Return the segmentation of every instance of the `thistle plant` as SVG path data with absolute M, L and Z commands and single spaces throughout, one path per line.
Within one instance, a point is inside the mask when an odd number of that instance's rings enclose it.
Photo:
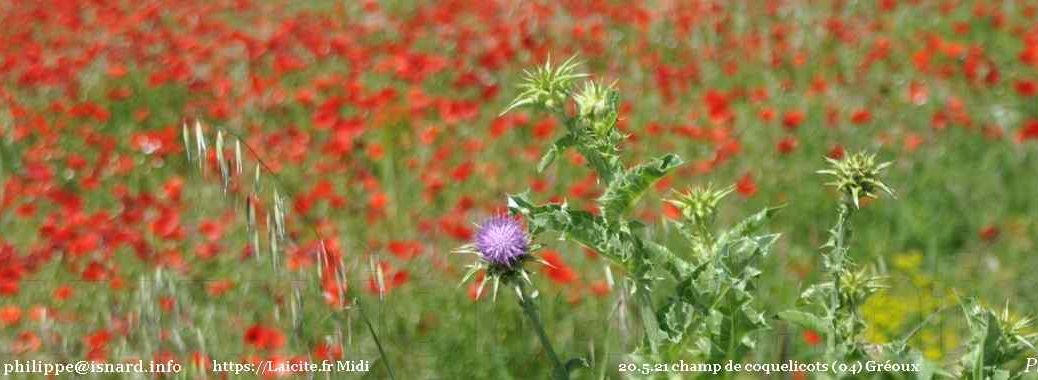
M 884 287 L 882 278 L 866 268 L 859 268 L 848 256 L 852 234 L 851 216 L 860 208 L 860 197 L 878 198 L 880 191 L 894 197 L 894 191 L 879 178 L 880 174 L 891 163 L 877 163 L 874 154 L 857 153 L 840 160 L 826 158 L 832 168 L 817 173 L 832 176 L 833 180 L 826 184 L 836 188 L 841 197 L 837 210 L 837 222 L 829 231 L 829 239 L 823 246 L 823 269 L 828 281 L 809 287 L 800 298 L 821 312 L 817 314 L 793 310 L 780 313 L 778 317 L 822 334 L 825 338 L 827 358 L 833 360 L 848 360 L 866 356 L 865 344 L 861 337 L 865 324 L 859 310 L 869 297 Z
M 642 325 L 644 354 L 654 355 L 690 352 L 706 360 L 735 359 L 753 345 L 752 333 L 766 326 L 763 316 L 752 307 L 754 280 L 760 273 L 752 264 L 768 253 L 778 234 L 757 234 L 775 209 L 766 209 L 727 230 L 718 231 L 714 223 L 717 204 L 730 190 L 698 189 L 683 193 L 668 201 L 681 208 L 685 219 L 676 222 L 678 229 L 692 245 L 672 248 L 645 238 L 645 225 L 626 215 L 651 186 L 683 163 L 676 154 L 666 154 L 629 167 L 622 161 L 620 145 L 626 137 L 617 127 L 619 112 L 619 93 L 614 86 L 588 80 L 580 92 L 573 93 L 574 80 L 588 76 L 576 72 L 577 62 L 572 58 L 556 68 L 547 65 L 527 74 L 519 95 L 504 112 L 526 105 L 549 112 L 561 121 L 566 131 L 545 152 L 538 165 L 538 172 L 544 172 L 564 150 L 572 148 L 582 155 L 604 189 L 597 201 L 597 212 L 572 208 L 567 202 L 536 204 L 527 193 L 508 195 L 508 207 L 511 213 L 525 220 L 533 238 L 550 231 L 564 240 L 575 242 L 597 252 L 626 271 L 625 287 L 633 297 L 632 307 L 636 310 Z M 574 101 L 576 113 L 571 115 L 566 106 L 567 99 Z
M 962 367 L 961 378 L 972 380 L 1003 379 L 1016 379 L 1022 376 L 1019 359 L 1029 353 L 1034 354 L 1038 352 L 1035 347 L 1038 336 L 1032 329 L 1032 319 L 1028 317 L 1017 317 L 1010 313 L 1008 301 L 1000 312 L 984 307 L 972 300 L 968 300 L 961 305 L 970 331 L 970 337 L 967 347 L 967 353 L 959 360 Z
M 754 333 L 769 328 L 763 315 L 753 303 L 757 277 L 762 273 L 756 266 L 757 262 L 767 254 L 780 235 L 760 233 L 764 223 L 779 208 L 766 208 L 728 229 L 719 230 L 715 222 L 719 203 L 733 188 L 715 189 L 711 184 L 677 193 L 677 197 L 666 201 L 679 207 L 682 217 L 674 222 L 690 245 L 692 270 L 681 275 L 675 291 L 659 311 L 658 320 L 671 345 L 668 360 L 675 360 L 691 354 L 711 363 L 720 363 L 741 358 L 756 345 Z
M 553 367 L 552 378 L 557 380 L 569 378 L 570 372 L 579 367 L 587 365 L 584 359 L 576 358 L 563 363 L 554 349 L 546 332 L 536 302 L 537 292 L 529 290 L 533 285 L 524 264 L 532 260 L 548 264 L 535 258 L 532 252 L 539 246 L 532 244 L 530 238 L 521 222 L 515 218 L 508 216 L 496 216 L 487 220 L 480 225 L 473 242 L 456 250 L 458 252 L 475 254 L 478 260 L 469 266 L 469 270 L 462 280 L 463 284 L 476 273 L 484 270 L 486 274 L 477 289 L 477 298 L 481 295 L 487 282 L 493 282 L 493 297 L 495 301 L 500 284 L 513 288 L 523 311 L 529 320 Z

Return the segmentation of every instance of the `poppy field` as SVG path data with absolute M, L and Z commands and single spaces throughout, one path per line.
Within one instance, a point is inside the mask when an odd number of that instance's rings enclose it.
M 605 379 L 629 378 L 940 379 L 1038 379 L 1037 278 L 1038 238 L 1038 2 L 1028 0 L 728 1 L 189 1 L 174 2 L 30 1 L 0 3 L 0 365 L 5 377 L 40 378 L 43 370 L 14 363 L 97 363 L 89 371 L 67 370 L 58 377 L 138 378 Z M 176 363 L 176 371 L 113 370 L 101 363 Z

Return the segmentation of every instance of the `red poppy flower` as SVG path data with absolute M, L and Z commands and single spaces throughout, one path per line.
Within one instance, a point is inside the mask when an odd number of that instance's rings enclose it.
M 803 338 L 806 343 L 811 346 L 815 346 L 821 343 L 822 338 L 816 331 L 812 330 L 805 330 L 803 333 Z
M 206 291 L 210 296 L 214 297 L 218 297 L 233 289 L 234 283 L 230 280 L 222 279 L 224 280 L 218 280 L 208 283 L 206 287 Z
M 600 297 L 604 297 L 611 293 L 612 290 L 606 281 L 600 281 L 596 281 L 591 284 L 590 287 L 591 292 L 596 296 Z
M 561 284 L 571 284 L 577 280 L 577 275 L 563 260 L 561 256 L 557 251 L 551 250 L 546 250 L 541 255 L 542 259 L 547 263 L 542 270 L 552 281 Z
M 73 289 L 69 286 L 59 286 L 53 291 L 52 298 L 56 301 L 64 301 L 70 298 L 73 293 Z
M 782 125 L 786 130 L 791 131 L 797 129 L 805 119 L 803 112 L 797 111 L 790 111 L 783 114 Z
M 19 306 L 9 305 L 8 306 L 0 307 L 0 327 L 8 327 L 17 324 L 21 320 L 22 316 L 22 310 Z
M 244 341 L 248 344 L 258 349 L 265 350 L 274 350 L 282 347 L 285 342 L 285 338 L 283 334 L 276 329 L 257 324 L 249 327 L 245 332 L 244 337 Z
M 667 218 L 673 220 L 679 220 L 682 216 L 679 208 L 673 204 L 667 203 L 663 203 L 662 208 L 663 206 L 663 215 Z
M 338 360 L 342 359 L 344 354 L 341 346 L 327 343 L 320 343 L 313 349 L 313 357 L 319 361 L 328 360 Z
M 1017 137 L 1017 141 L 1021 142 L 1029 140 L 1038 140 L 1038 119 L 1032 119 L 1027 121 L 1024 125 L 1019 131 Z
M 832 159 L 838 160 L 842 159 L 845 155 L 845 150 L 841 145 L 837 144 L 832 146 L 826 156 Z
M 981 229 L 978 233 L 980 239 L 986 242 L 992 242 L 1000 236 L 1000 231 L 998 227 L 994 225 L 988 225 Z
M 1021 96 L 1029 97 L 1038 94 L 1038 81 L 1028 80 L 1019 80 L 1014 83 L 1014 87 L 1017 93 Z
M 372 273 L 368 281 L 368 291 L 374 294 L 379 294 L 384 295 L 408 282 L 410 278 L 409 272 L 405 270 L 395 270 L 385 261 L 378 263 L 379 272 Z
M 11 343 L 10 350 L 15 354 L 24 354 L 37 351 L 42 345 L 42 341 L 39 336 L 32 332 L 25 332 L 18 335 L 17 339 Z
M 87 347 L 92 351 L 100 351 L 106 348 L 107 344 L 112 340 L 112 334 L 107 330 L 98 330 L 93 333 L 84 337 L 84 342 Z
M 852 123 L 859 125 L 865 124 L 869 123 L 872 119 L 871 113 L 865 109 L 859 109 L 852 114 L 850 119 Z
M 552 136 L 556 126 L 556 122 L 550 118 L 546 118 L 537 123 L 533 128 L 533 136 L 539 139 L 547 139 Z
M 782 139 L 777 143 L 776 147 L 780 154 L 788 154 L 792 152 L 797 148 L 798 144 L 797 139 L 791 136 L 787 136 Z
M 751 197 L 756 194 L 758 190 L 757 185 L 750 173 L 745 173 L 736 183 L 735 188 L 737 193 L 742 196 L 746 198 Z

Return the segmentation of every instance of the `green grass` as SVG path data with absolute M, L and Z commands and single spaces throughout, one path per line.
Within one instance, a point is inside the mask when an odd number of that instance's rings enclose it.
M 292 272 L 261 260 L 238 260 L 248 241 L 242 199 L 222 195 L 217 172 L 203 178 L 182 154 L 146 155 L 131 143 L 135 133 L 173 128 L 197 116 L 248 137 L 266 159 L 282 167 L 278 175 L 296 198 L 326 179 L 346 202 L 344 208 L 318 202 L 306 219 L 330 224 L 341 244 L 354 296 L 361 297 L 397 378 L 543 378 L 551 368 L 512 297 L 473 302 L 458 283 L 470 258 L 449 254 L 460 243 L 436 226 L 446 218 L 468 226 L 504 206 L 505 194 L 521 192 L 537 177 L 548 182 L 545 192 L 533 194 L 538 202 L 559 194 L 577 205 L 592 205 L 567 194 L 590 173 L 564 154 L 545 174 L 535 173 L 536 158 L 562 129 L 543 141 L 534 138 L 533 127 L 543 116 L 528 112 L 529 121 L 495 139 L 488 136 L 491 124 L 514 94 L 522 70 L 543 58 L 524 48 L 495 71 L 478 67 L 478 54 L 464 51 L 433 27 L 419 24 L 409 51 L 460 58 L 467 66 L 453 66 L 413 86 L 376 67 L 392 55 L 386 46 L 402 40 L 407 31 L 393 26 L 366 35 L 357 44 L 372 51 L 365 63 L 332 58 L 279 78 L 261 94 L 247 94 L 250 74 L 273 76 L 268 57 L 246 64 L 240 47 L 226 46 L 226 76 L 233 84 L 231 117 L 223 121 L 205 116 L 204 107 L 223 99 L 210 93 L 193 93 L 184 82 L 151 88 L 147 76 L 161 65 L 144 66 L 119 79 L 108 78 L 100 61 L 77 73 L 83 87 L 77 100 L 59 92 L 21 87 L 6 73 L 0 87 L 50 123 L 68 125 L 54 136 L 33 133 L 15 141 L 15 126 L 26 122 L 0 110 L 0 185 L 26 174 L 28 161 L 41 161 L 56 173 L 48 185 L 82 196 L 84 212 L 116 215 L 125 208 L 113 194 L 117 188 L 158 197 L 169 178 L 185 177 L 183 200 L 175 205 L 185 229 L 185 238 L 167 242 L 147 233 L 155 208 L 139 223 L 111 223 L 141 231 L 156 253 L 179 251 L 188 271 L 161 270 L 164 281 L 155 281 L 155 263 L 139 260 L 129 248 L 99 249 L 90 256 L 117 270 L 125 288 L 113 290 L 110 282 L 84 283 L 75 272 L 85 261 L 80 258 L 54 258 L 24 280 L 17 296 L 0 298 L 0 305 L 52 307 L 55 318 L 0 328 L 0 345 L 9 345 L 21 332 L 58 335 L 33 354 L 21 357 L 0 347 L 0 359 L 28 357 L 62 362 L 85 356 L 83 336 L 135 315 L 141 319 L 109 344 L 109 357 L 152 356 L 165 350 L 186 361 L 195 350 L 226 359 L 267 353 L 243 344 L 244 330 L 255 321 L 275 326 L 286 334 L 285 355 L 305 355 L 328 337 L 342 340 L 345 359 L 379 360 L 379 354 L 356 309 L 334 312 L 322 302 L 315 269 Z M 724 12 L 731 32 L 767 35 L 777 26 L 796 26 L 787 38 L 792 49 L 809 53 L 803 66 L 767 64 L 762 50 L 730 43 L 706 21 L 680 37 L 673 22 L 656 20 L 642 34 L 637 26 L 604 18 L 604 39 L 574 40 L 573 26 L 592 27 L 597 21 L 560 10 L 550 17 L 530 22 L 532 41 L 545 44 L 554 58 L 583 50 L 584 70 L 619 85 L 628 109 L 620 118 L 637 140 L 624 143 L 629 163 L 674 150 L 689 163 L 672 176 L 672 188 L 709 182 L 724 186 L 751 172 L 760 190 L 753 198 L 731 196 L 721 204 L 721 225 L 768 205 L 788 204 L 769 226 L 782 235 L 774 253 L 764 260 L 758 297 L 769 315 L 793 307 L 802 289 L 819 280 L 819 248 L 835 218 L 836 193 L 823 187 L 823 158 L 835 143 L 851 151 L 875 150 L 881 159 L 895 161 L 886 176 L 899 198 L 874 201 L 856 215 L 853 260 L 901 276 L 890 264 L 896 255 L 919 250 L 924 258 L 920 272 L 933 280 L 933 287 L 915 287 L 898 280 L 890 293 L 951 299 L 951 294 L 978 297 L 994 307 L 1007 301 L 1023 314 L 1038 309 L 1032 276 L 1038 210 L 1035 142 L 1015 143 L 1016 129 L 1038 114 L 1034 98 L 1016 95 L 1010 81 L 1037 78 L 1038 69 L 1020 63 L 1021 39 L 972 15 L 969 2 L 944 15 L 926 1 L 882 14 L 869 2 L 852 2 L 840 11 L 795 1 L 773 17 L 752 2 L 737 2 Z M 577 373 L 580 378 L 620 378 L 615 368 L 638 343 L 638 328 L 629 310 L 615 307 L 622 300 L 619 268 L 612 267 L 618 288 L 603 298 L 535 276 L 543 319 L 558 352 L 594 357 L 593 369 Z M 374 110 L 347 104 L 340 113 L 367 123 L 348 157 L 329 157 L 320 152 L 332 133 L 314 126 L 315 108 L 292 100 L 296 89 L 314 87 L 315 77 L 354 74 L 368 96 L 382 88 L 394 88 L 401 98 Z M 706 175 L 693 174 L 689 168 L 714 153 L 709 143 L 646 132 L 646 124 L 710 126 L 702 99 L 707 90 L 766 89 L 771 98 L 760 103 L 745 99 L 732 100 L 733 130 L 742 147 L 737 155 Z M 958 74 L 947 79 L 913 69 L 911 55 L 925 46 L 924 31 L 982 49 L 1003 76 L 996 87 L 970 83 Z M 40 247 L 45 214 L 58 213 L 57 226 L 70 224 L 58 206 L 44 196 L 16 195 L 12 206 L 0 208 L 0 241 L 24 252 Z M 751 360 L 764 362 L 813 357 L 797 329 L 778 324 L 763 336 Z M 449 126 L 433 111 L 409 113 L 408 91 L 416 88 L 447 99 L 477 102 L 479 115 Z M 86 130 L 115 145 L 111 155 L 132 161 L 133 169 L 121 174 L 106 162 L 97 188 L 89 189 L 82 183 L 90 170 L 71 172 L 64 159 L 75 152 L 92 164 L 102 156 L 99 143 L 85 141 Z M 552 239 L 541 241 L 561 253 L 585 284 L 605 279 L 606 260 L 587 258 L 578 246 Z M 205 239 L 193 231 L 201 219 L 219 219 L 230 213 L 218 257 L 204 261 L 192 254 Z M 382 260 L 409 273 L 409 281 L 381 298 L 366 289 L 373 263 Z M 530 16 L 526 3 L 502 4 L 500 11 L 519 8 L 514 15 L 484 20 L 468 11 L 445 25 L 470 27 L 477 35 L 496 34 L 489 20 L 516 25 L 516 19 Z M 656 60 L 671 67 L 698 66 L 698 79 L 677 84 L 673 101 L 664 101 L 655 78 Z M 315 17 L 336 20 L 335 35 L 376 18 L 349 4 L 340 9 L 329 2 L 314 7 Z M 84 121 L 45 111 L 55 101 L 71 104 L 88 100 L 103 105 L 112 115 L 106 122 Z M 856 43 L 836 43 L 820 24 L 833 15 L 860 27 L 873 21 L 883 24 L 882 32 L 862 31 Z M 954 97 L 962 102 L 974 126 L 933 130 L 930 119 Z M 660 224 L 661 191 L 640 201 L 652 234 L 677 244 L 681 237 Z M 249 32 L 250 20 L 294 18 L 297 5 L 285 13 L 220 12 L 220 22 Z M 452 83 L 467 70 L 500 87 L 499 95 L 484 102 L 476 89 L 456 89 Z M 878 37 L 892 41 L 890 57 L 862 73 L 858 64 Z M 411 261 L 396 258 L 383 247 L 390 240 L 418 240 L 426 250 Z M 965 338 L 961 314 L 942 313 L 933 324 Z M 1030 26 L 1016 1 L 999 4 L 1009 26 Z M 407 20 L 423 7 L 409 2 L 385 2 L 387 14 Z M 369 221 L 368 199 L 377 188 L 389 197 L 383 216 Z M 927 84 L 929 100 L 920 106 L 907 102 L 905 93 L 912 80 Z M 289 228 L 303 243 L 313 239 L 303 216 L 288 213 Z M 219 279 L 232 279 L 237 286 L 217 299 L 206 294 L 205 283 Z M 293 329 L 288 302 L 296 286 L 302 294 L 301 328 Z M 805 111 L 805 121 L 792 133 L 780 128 L 783 111 Z M 292 130 L 309 136 L 295 162 L 285 144 Z M 178 313 L 159 312 L 151 300 L 160 294 L 175 297 Z M 474 163 L 475 175 L 456 184 L 449 173 L 462 163 Z M 872 112 L 872 122 L 858 126 L 846 122 L 851 112 L 863 106 Z M 775 144 L 787 134 L 798 138 L 797 150 L 779 156 Z M 430 177 L 444 181 L 444 190 L 430 199 L 423 194 Z M 73 286 L 74 297 L 59 303 L 51 294 L 58 285 Z M 980 129 L 990 123 L 1006 131 L 1004 139 L 986 139 Z M 134 92 L 127 100 L 110 101 L 107 92 L 124 85 Z M 993 224 L 1002 232 L 993 242 L 982 241 L 977 232 Z M 808 93 L 816 76 L 830 83 L 827 95 Z M 14 208 L 27 202 L 39 208 L 28 220 L 17 216 Z M 913 153 L 902 147 L 909 133 L 926 141 Z M 941 361 L 951 364 L 960 348 L 940 347 Z M 259 104 L 281 91 L 285 104 L 265 108 Z M 840 110 L 835 128 L 825 127 L 828 107 Z M 362 152 L 373 143 L 385 149 L 377 161 Z M 765 106 L 776 110 L 776 119 L 765 123 L 757 115 Z M 953 32 L 955 22 L 968 22 L 973 28 L 964 36 Z M 364 378 L 388 377 L 379 361 Z M 477 205 L 468 213 L 455 210 L 463 197 Z M 428 128 L 441 132 L 429 145 L 420 140 Z M 133 119 L 138 108 L 152 112 L 143 123 Z M 300 42 L 292 42 L 293 53 L 310 57 Z M 933 65 L 959 65 L 936 54 Z M 723 73 L 729 63 L 741 64 L 736 75 Z M 158 339 L 162 328 L 180 338 Z M 41 30 L 39 37 L 70 32 Z M 180 31 L 175 20 L 162 26 Z

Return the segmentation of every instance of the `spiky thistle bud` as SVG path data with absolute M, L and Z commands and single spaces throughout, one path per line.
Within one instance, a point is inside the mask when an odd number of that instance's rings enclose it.
M 614 87 L 615 83 L 606 86 L 589 80 L 582 91 L 574 95 L 573 97 L 577 107 L 579 117 L 585 121 L 596 135 L 600 137 L 609 137 L 614 128 L 618 117 L 617 103 L 618 105 L 618 94 Z
M 883 277 L 874 274 L 866 269 L 863 269 L 854 271 L 845 269 L 841 276 L 840 289 L 841 305 L 849 309 L 856 308 L 864 304 L 871 295 L 884 288 Z
M 568 59 L 557 67 L 552 67 L 550 59 L 543 66 L 532 70 L 524 70 L 523 82 L 518 87 L 522 92 L 501 113 L 502 115 L 515 108 L 528 105 L 540 106 L 550 110 L 561 109 L 570 93 L 573 83 L 578 79 L 586 77 L 586 73 L 577 73 L 575 68 L 579 65 L 574 56 Z
M 583 90 L 573 96 L 576 103 L 580 117 L 589 117 L 591 118 L 604 116 L 609 108 L 609 98 L 610 94 L 613 90 L 613 85 L 605 86 L 592 81 L 587 81 Z
M 1014 378 L 1011 373 L 1005 369 L 1006 364 L 1018 359 L 1027 352 L 1033 352 L 1038 341 L 1038 335 L 1032 331 L 1032 318 L 1016 316 L 1010 312 L 1008 300 L 1001 311 L 982 306 L 976 300 L 968 299 L 962 305 L 971 334 L 969 345 L 970 349 L 961 359 L 963 369 L 962 378 L 972 380 L 999 378 Z
M 682 218 L 678 225 L 685 236 L 692 244 L 693 253 L 700 258 L 705 258 L 711 254 L 711 246 L 714 240 L 713 228 L 720 200 L 733 191 L 733 186 L 721 189 L 715 189 L 711 183 L 705 186 L 688 189 L 683 192 L 676 192 L 677 198 L 664 200 L 677 207 L 682 214 Z
M 683 219 L 688 222 L 698 225 L 707 226 L 712 225 L 716 215 L 718 202 L 733 191 L 733 187 L 728 187 L 716 190 L 712 184 L 708 184 L 705 186 L 692 188 L 688 189 L 683 192 L 675 192 L 678 196 L 674 199 L 668 199 L 665 201 L 676 206 L 682 214 Z
M 831 169 L 817 171 L 818 173 L 833 176 L 834 180 L 825 184 L 837 188 L 856 208 L 860 208 L 859 201 L 861 197 L 877 198 L 880 191 L 886 193 L 892 197 L 896 197 L 894 191 L 879 178 L 882 171 L 892 164 L 889 162 L 877 163 L 874 154 L 864 152 L 860 152 L 838 160 L 825 158 L 831 164 Z

